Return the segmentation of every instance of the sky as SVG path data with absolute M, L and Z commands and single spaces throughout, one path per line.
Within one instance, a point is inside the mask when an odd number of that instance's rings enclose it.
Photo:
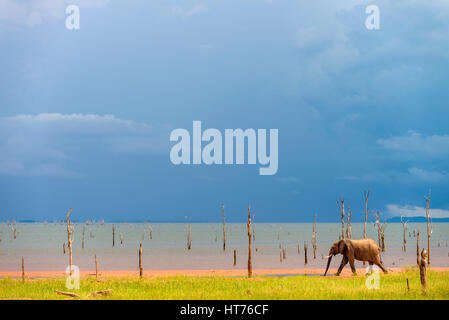
M 370 189 L 369 212 L 379 209 L 383 217 L 424 215 L 425 197 L 431 188 L 431 210 L 433 217 L 449 217 L 449 2 L 442 0 L 301 1 L 295 0 L 151 0 L 118 1 L 110 0 L 0 0 L 0 220 L 63 220 L 70 206 L 74 220 L 219 222 L 223 203 L 228 222 L 240 222 L 246 219 L 249 204 L 257 222 L 311 222 L 317 213 L 318 221 L 339 221 L 339 212 L 336 201 L 341 195 L 351 208 L 354 222 L 364 219 L 363 191 Z M 184 128 L 191 132 L 193 120 L 201 120 L 203 128 L 279 129 L 279 165 L 277 173 L 271 176 L 259 175 L 259 165 L 174 165 L 170 160 L 170 132 L 176 128 Z M 80 7 L 80 30 L 67 30 L 65 9 L 70 3 Z M 379 6 L 380 30 L 368 30 L 365 26 L 366 8 L 370 3 Z

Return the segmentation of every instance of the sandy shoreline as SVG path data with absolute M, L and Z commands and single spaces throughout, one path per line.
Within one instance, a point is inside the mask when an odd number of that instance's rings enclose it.
M 233 269 L 231 270 L 147 270 L 143 273 L 145 277 L 157 277 L 180 276 L 196 276 L 200 277 L 205 276 L 227 276 L 232 277 L 247 276 L 247 269 Z M 301 269 L 263 269 L 253 270 L 253 275 L 258 276 L 291 275 L 320 275 L 324 274 L 325 269 L 309 268 Z M 25 271 L 25 276 L 28 278 L 63 278 L 67 276 L 65 272 L 59 271 Z M 100 277 L 114 277 L 137 276 L 139 275 L 139 271 L 135 270 L 103 270 L 98 272 Z M 0 271 L 0 278 L 10 277 L 13 278 L 21 277 L 22 275 L 20 271 Z M 95 270 L 91 271 L 80 271 L 80 278 L 95 277 Z M 430 270 L 437 271 L 449 271 L 449 267 L 431 267 Z M 388 268 L 389 272 L 398 273 L 404 271 L 404 268 Z M 351 269 L 344 269 L 341 276 L 351 276 Z M 329 269 L 328 274 L 332 275 L 336 273 L 336 269 Z M 358 275 L 364 274 L 366 270 L 359 270 L 356 271 Z

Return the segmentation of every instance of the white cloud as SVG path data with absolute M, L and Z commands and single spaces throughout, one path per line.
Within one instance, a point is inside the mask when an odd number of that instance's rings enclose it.
M 175 6 L 171 7 L 171 12 L 175 15 L 183 17 L 189 17 L 205 12 L 209 10 L 208 6 L 202 3 L 198 4 L 197 4 L 192 7 L 188 8 L 184 8 L 180 6 Z
M 407 136 L 400 136 L 383 139 L 378 139 L 377 143 L 381 145 L 385 148 L 391 150 L 402 152 L 419 153 L 431 156 L 441 156 L 449 154 L 449 135 L 438 135 L 424 136 L 417 132 L 409 131 Z
M 97 7 L 105 5 L 110 0 L 0 0 L 0 20 L 10 22 L 21 25 L 34 26 L 38 25 L 45 21 L 51 20 L 62 19 L 65 15 L 65 10 L 67 6 L 71 4 L 78 5 L 80 9 L 85 8 Z
M 416 217 L 426 216 L 424 207 L 415 206 L 407 205 L 402 206 L 397 204 L 388 204 L 386 206 L 388 215 L 393 216 Z M 444 218 L 449 217 L 449 210 L 440 209 L 436 209 L 430 208 L 430 213 L 431 217 L 436 218 Z
M 414 167 L 408 169 L 409 174 L 413 177 L 415 177 L 418 179 L 422 181 L 429 182 L 436 182 L 449 181 L 449 173 L 444 171 L 439 171 L 425 170 Z
M 169 126 L 150 126 L 144 123 L 121 119 L 111 115 L 80 114 L 42 113 L 35 115 L 20 115 L 9 117 L 0 117 L 0 174 L 7 175 L 21 175 L 32 176 L 36 175 L 59 176 L 76 176 L 81 174 L 67 167 L 79 158 L 102 155 L 139 154 L 145 155 L 166 152 L 170 146 L 167 139 Z

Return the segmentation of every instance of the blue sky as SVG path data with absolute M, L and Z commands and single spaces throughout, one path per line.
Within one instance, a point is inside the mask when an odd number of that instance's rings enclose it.
M 244 221 L 248 203 L 254 210 L 257 221 L 311 221 L 316 212 L 320 221 L 338 221 L 337 199 L 341 194 L 352 209 L 354 222 L 362 219 L 364 189 L 371 189 L 370 210 L 380 209 L 384 216 L 423 215 L 424 195 L 432 188 L 431 206 L 435 217 L 449 217 L 449 107 L 449 2 L 441 0 L 355 1 L 207 0 L 176 1 L 36 0 L 24 1 L 0 0 L 0 220 L 25 219 L 46 220 L 63 219 L 69 206 L 73 207 L 73 219 L 186 221 L 219 221 L 223 203 L 230 221 Z M 259 176 L 258 165 L 228 166 L 174 166 L 169 160 L 169 132 L 176 127 L 191 130 L 193 120 L 201 120 L 204 128 L 274 128 L 279 129 L 279 170 L 275 176 Z M 79 4 L 81 29 L 74 31 L 65 29 L 65 7 L 69 4 Z M 380 7 L 380 30 L 367 30 L 365 8 L 370 3 Z

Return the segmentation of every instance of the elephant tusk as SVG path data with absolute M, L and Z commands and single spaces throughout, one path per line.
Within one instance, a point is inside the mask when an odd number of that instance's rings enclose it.
M 330 255 L 322 257 L 325 259 L 327 259 L 331 257 L 331 255 Z

